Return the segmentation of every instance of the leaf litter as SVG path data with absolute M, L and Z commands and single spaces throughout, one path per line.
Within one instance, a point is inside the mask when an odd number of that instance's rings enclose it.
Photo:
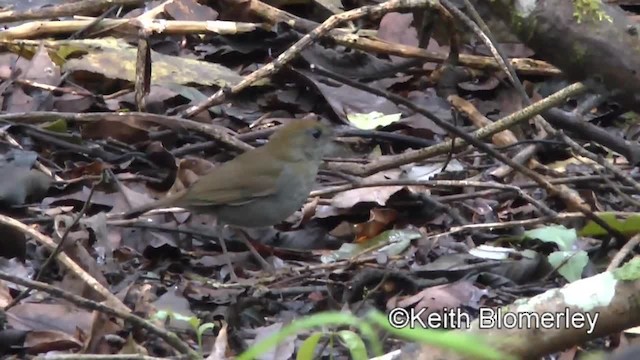
M 139 73 L 137 38 L 105 27 L 85 38 L 69 40 L 70 34 L 56 33 L 48 41 L 5 38 L 1 55 L 3 124 L 0 151 L 0 200 L 3 213 L 64 244 L 63 251 L 133 311 L 176 333 L 209 358 L 227 358 L 280 331 L 295 318 L 328 310 L 427 309 L 423 316 L 456 308 L 476 316 L 480 306 L 499 306 L 583 278 L 604 262 L 589 255 L 607 231 L 580 217 L 559 227 L 551 222 L 518 223 L 539 218 L 537 209 L 520 194 L 500 185 L 512 185 L 561 212 L 573 211 L 518 173 L 494 173 L 502 164 L 473 147 L 403 162 L 367 175 L 337 171 L 330 163 L 366 164 L 421 149 L 416 140 L 442 142 L 450 135 L 433 121 L 386 98 L 311 72 L 306 65 L 317 63 L 353 79 L 371 79 L 388 70 L 368 85 L 399 93 L 467 132 L 521 109 L 520 101 L 501 75 L 479 70 L 455 84 L 456 91 L 481 114 L 469 122 L 442 91 L 437 61 L 391 71 L 403 58 L 395 55 L 379 56 L 314 42 L 292 66 L 191 118 L 197 122 L 187 127 L 179 121 L 158 121 L 133 114 L 140 109 L 134 84 Z M 260 147 L 274 127 L 309 115 L 311 111 L 342 133 L 327 158 L 328 167 L 319 176 L 316 191 L 339 188 L 311 198 L 302 210 L 274 228 L 246 230 L 256 248 L 279 272 L 275 277 L 263 272 L 235 232 L 228 232 L 230 257 L 242 281 L 233 284 L 214 230 L 215 219 L 208 215 L 161 211 L 134 221 L 119 220 L 116 214 L 181 189 L 240 153 L 237 148 L 211 137 L 215 130 Z M 222 89 L 237 85 L 252 71 L 263 66 L 304 35 L 287 25 L 280 24 L 229 34 L 185 32 L 148 37 L 152 72 L 144 106 L 149 114 L 175 115 Z M 121 321 L 35 291 L 6 310 L 7 320 L 0 337 L 21 351 L 3 347 L 4 355 L 84 351 L 93 354 L 135 353 L 161 357 L 176 354 L 171 347 Z M 638 234 L 635 193 L 626 197 L 615 188 L 630 188 L 612 179 L 616 187 L 602 185 L 602 167 L 596 162 L 543 142 L 536 157 L 527 164 L 548 178 L 568 185 L 600 212 L 607 224 L 628 235 Z M 99 302 L 75 273 L 47 259 L 51 252 L 33 239 L 4 224 L 0 271 L 26 278 L 44 270 L 38 280 Z M 359 358 L 367 347 L 351 330 L 334 331 L 340 345 L 310 333 L 287 337 L 261 359 L 288 359 L 301 354 Z M 202 21 L 254 21 L 247 4 L 235 4 L 233 9 L 215 9 L 190 0 L 176 0 L 159 14 L 159 19 Z M 388 13 L 379 21 L 361 23 L 387 42 L 416 46 L 421 41 L 409 14 Z M 534 125 L 517 128 L 507 143 L 493 137 L 496 147 L 510 156 L 536 136 Z M 0 298 L 3 306 L 10 305 L 25 288 L 2 280 Z M 623 132 L 603 119 L 610 110 L 607 104 L 590 108 L 590 117 L 611 132 Z M 436 32 L 425 48 L 445 55 L 450 51 L 446 37 Z M 142 7 L 128 5 L 110 17 L 133 18 L 143 13 Z M 292 11 L 321 22 L 316 13 L 281 3 L 277 12 Z M 606 151 L 608 163 L 629 172 L 625 157 Z M 517 43 L 510 56 L 529 57 L 533 52 Z M 43 1 L 28 8 L 36 12 L 44 5 L 58 6 L 58 1 Z M 530 80 L 544 86 L 557 80 L 540 76 Z M 56 180 L 44 174 L 41 165 L 61 178 Z M 101 119 L 83 117 L 87 113 L 105 113 Z M 398 348 L 394 341 L 386 341 L 384 350 Z M 464 54 L 487 54 L 481 47 Z M 366 132 L 351 136 L 354 127 Z

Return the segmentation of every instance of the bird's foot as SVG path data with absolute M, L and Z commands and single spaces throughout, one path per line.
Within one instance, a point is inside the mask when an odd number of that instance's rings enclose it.
M 251 243 L 248 238 L 248 237 L 244 232 L 240 231 L 242 233 L 240 237 L 241 241 L 245 244 L 254 257 L 260 264 L 263 270 L 271 274 L 275 274 L 276 270 L 270 263 L 265 260 Z
M 226 240 L 224 239 L 222 231 L 218 231 L 218 235 L 219 243 L 222 249 L 223 255 L 225 257 L 230 273 L 230 278 L 232 282 L 237 282 L 240 280 L 235 272 L 231 257 L 227 249 Z

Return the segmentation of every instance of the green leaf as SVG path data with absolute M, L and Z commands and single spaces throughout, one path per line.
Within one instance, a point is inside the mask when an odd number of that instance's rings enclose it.
M 168 318 L 178 321 L 182 321 L 187 322 L 196 332 L 200 325 L 201 320 L 194 316 L 186 316 L 179 313 L 174 312 L 167 310 L 160 310 L 154 314 L 153 318 L 158 320 L 163 321 Z
M 401 117 L 400 113 L 385 115 L 382 113 L 375 111 L 370 113 L 349 113 L 346 115 L 348 120 L 356 127 L 360 129 L 367 130 L 371 130 L 376 128 L 380 126 L 386 126 L 395 122 L 399 121 Z
M 194 316 L 190 317 L 186 317 L 181 315 L 181 318 L 177 318 L 175 319 L 180 320 L 187 321 L 192 328 L 197 332 L 198 328 L 199 329 L 201 321 L 200 319 Z
M 49 122 L 45 123 L 39 126 L 41 128 L 45 130 L 52 131 L 52 132 L 65 133 L 68 131 L 67 121 L 64 119 L 59 119 Z
M 614 277 L 619 280 L 637 280 L 640 276 L 640 258 L 634 258 L 626 263 L 621 267 L 613 271 Z
M 294 335 L 301 331 L 311 329 L 316 327 L 334 325 L 349 326 L 354 327 L 360 331 L 367 339 L 370 343 L 374 353 L 378 356 L 382 354 L 382 347 L 371 325 L 359 318 L 348 313 L 336 312 L 325 312 L 296 320 L 276 333 L 253 345 L 243 353 L 238 356 L 235 360 L 245 360 L 254 359 L 290 336 Z
M 211 323 L 212 322 L 208 322 L 201 325 L 197 328 L 197 339 L 199 347 L 202 348 L 202 336 L 206 330 L 213 329 L 215 328 L 215 324 Z
M 633 236 L 639 233 L 640 233 L 640 214 L 635 214 L 630 216 L 624 221 L 623 222 L 622 233 L 628 236 Z
M 366 315 L 366 319 L 370 320 L 390 333 L 405 339 L 431 345 L 450 350 L 475 359 L 500 360 L 515 360 L 515 358 L 499 351 L 485 342 L 484 338 L 480 335 L 475 335 L 457 332 L 434 330 L 410 327 L 395 327 L 390 324 L 388 317 L 376 311 L 372 311 Z
M 172 316 L 172 312 L 164 310 L 161 310 L 157 312 L 152 316 L 153 320 L 157 320 L 162 321 L 166 320 L 167 318 Z
M 530 239 L 538 239 L 544 242 L 552 242 L 557 244 L 560 250 L 570 250 L 577 239 L 577 234 L 575 229 L 568 229 L 561 225 L 554 225 L 541 228 L 525 231 L 525 238 Z
M 356 244 L 350 243 L 345 243 L 338 249 L 325 255 L 321 256 L 321 261 L 324 263 L 334 262 L 343 259 L 348 259 L 372 251 L 379 251 L 391 256 L 397 255 L 403 252 L 411 244 L 411 240 L 420 238 L 421 234 L 414 230 L 398 229 L 388 230 L 365 242 Z
M 572 251 L 558 251 L 551 253 L 548 257 L 549 263 L 554 267 L 560 266 L 557 271 L 562 276 L 567 280 L 571 282 L 581 279 L 583 271 L 589 260 L 588 255 L 585 251 L 580 250 L 576 252 Z
M 308 337 L 308 338 L 304 340 L 300 347 L 296 356 L 296 360 L 313 360 L 314 356 L 315 350 L 319 342 L 323 335 L 323 333 L 319 332 L 315 332 Z
M 326 312 L 295 320 L 290 324 L 271 336 L 253 345 L 243 353 L 238 356 L 236 360 L 245 360 L 254 359 L 287 338 L 303 330 L 307 330 L 315 327 L 338 326 L 347 326 L 355 328 L 364 336 L 371 346 L 376 357 L 382 354 L 382 348 L 374 330 L 372 324 L 379 326 L 391 333 L 409 340 L 417 341 L 443 348 L 478 359 L 497 360 L 510 360 L 515 359 L 495 349 L 486 343 L 484 338 L 480 335 L 473 335 L 457 332 L 449 332 L 437 330 L 410 328 L 395 328 L 389 324 L 388 317 L 376 311 L 373 311 L 363 319 L 347 313 L 337 312 Z
M 640 217 L 630 217 L 626 220 L 620 221 L 615 213 L 602 213 L 597 215 L 599 218 L 612 228 L 621 232 L 626 235 L 631 235 L 629 234 L 625 234 L 624 229 L 626 227 L 624 223 L 631 221 L 628 225 L 631 231 L 635 224 L 636 229 L 640 230 Z M 580 236 L 588 236 L 593 237 L 607 235 L 607 230 L 604 229 L 599 225 L 592 221 L 594 220 L 589 220 L 585 226 L 579 231 Z
M 179 313 L 173 312 L 171 312 L 171 316 L 176 320 L 183 321 L 190 323 L 191 326 L 193 326 L 194 330 L 197 329 L 198 325 L 199 325 L 200 321 L 197 317 L 193 316 L 186 316 Z
M 364 360 L 368 359 L 366 348 L 364 343 L 362 339 L 359 335 L 352 331 L 347 330 L 343 330 L 338 332 L 338 334 L 351 353 L 351 359 L 356 360 Z

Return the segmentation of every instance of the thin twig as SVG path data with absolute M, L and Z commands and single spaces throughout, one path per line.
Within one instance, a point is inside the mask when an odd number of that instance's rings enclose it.
M 62 249 L 71 230 L 80 220 L 84 215 L 90 206 L 93 195 L 97 186 L 103 182 L 101 180 L 92 186 L 87 198 L 81 210 L 73 219 L 72 223 L 67 226 L 57 245 L 51 254 L 47 258 L 34 278 L 34 281 L 39 281 L 41 277 L 58 256 Z M 30 295 L 33 288 L 27 288 L 12 300 L 12 302 L 5 307 L 4 312 L 11 308 Z
M 114 308 L 122 309 L 120 311 L 128 311 L 129 309 L 124 305 L 120 299 L 113 294 L 101 284 L 97 281 L 81 267 L 74 262 L 69 256 L 64 253 L 58 253 L 57 260 L 59 261 L 68 269 L 75 274 L 91 289 L 101 296 Z M 10 217 L 0 214 L 0 223 L 11 227 L 23 233 L 28 236 L 32 237 L 38 242 L 46 246 L 49 250 L 53 251 L 57 247 L 57 243 L 52 240 L 51 238 L 28 226 Z
M 495 49 L 495 53 L 501 58 L 507 72 L 514 86 L 525 104 L 529 107 L 532 103 L 514 69 L 507 60 L 507 58 L 498 45 L 488 27 L 478 15 L 476 20 L 483 29 L 479 29 L 469 18 L 456 7 L 447 0 L 441 0 L 441 3 L 471 29 L 478 37 L 486 45 Z M 622 243 L 626 242 L 626 237 L 618 230 L 610 226 L 607 222 L 596 216 L 590 208 L 582 202 L 575 201 L 570 194 L 567 194 L 551 184 L 543 177 L 521 165 L 517 164 L 516 170 L 522 172 L 536 181 L 540 180 L 540 185 L 552 194 L 561 199 L 568 204 L 570 204 L 584 214 L 589 219 L 593 221 L 604 229 L 612 236 Z M 597 156 L 588 151 L 560 131 L 557 130 L 540 115 L 535 115 L 534 119 L 550 136 L 559 136 L 575 151 L 584 156 L 590 157 L 593 161 L 598 161 Z M 599 255 L 603 257 L 611 238 L 604 238 L 601 245 Z M 467 6 L 473 14 L 477 14 L 471 3 L 467 1 Z M 613 169 L 613 167 L 601 164 L 616 174 L 620 173 L 617 169 Z M 526 168 L 527 172 L 522 171 Z M 536 177 L 532 177 L 533 173 Z
M 188 355 L 188 359 L 201 359 L 200 355 L 192 349 L 173 333 L 159 328 L 150 322 L 131 313 L 126 312 L 104 304 L 89 300 L 42 282 L 34 281 L 0 271 L 0 279 L 45 292 L 55 297 L 64 299 L 80 307 L 104 313 L 108 315 L 120 318 L 144 329 L 164 340 L 180 353 Z
M 328 77 L 364 91 L 386 98 L 398 104 L 403 105 L 412 110 L 423 115 L 445 130 L 460 137 L 466 142 L 474 146 L 498 160 L 512 167 L 532 179 L 551 194 L 556 195 L 562 193 L 560 191 L 539 174 L 522 165 L 515 162 L 503 154 L 498 152 L 488 145 L 467 132 L 461 130 L 449 123 L 440 119 L 431 112 L 407 99 L 383 90 L 378 89 L 331 72 L 317 66 L 311 65 L 312 71 Z M 538 210 L 547 215 L 554 217 L 557 213 L 541 202 L 534 199 L 527 195 L 523 197 L 536 206 Z
M 416 8 L 422 7 L 427 8 L 433 8 L 434 2 L 427 0 L 390 0 L 378 5 L 363 6 L 359 8 L 341 13 L 330 17 L 319 26 L 316 27 L 270 63 L 265 65 L 248 75 L 239 83 L 229 88 L 223 88 L 218 91 L 200 104 L 190 107 L 180 114 L 182 117 L 191 117 L 215 105 L 222 104 L 231 95 L 236 95 L 262 78 L 275 74 L 283 67 L 291 61 L 303 50 L 317 40 L 342 23 L 367 16 L 373 17 L 397 10 Z
M 611 261 L 606 270 L 607 271 L 612 271 L 619 267 L 622 263 L 624 259 L 640 242 L 640 234 L 636 234 L 619 250 Z

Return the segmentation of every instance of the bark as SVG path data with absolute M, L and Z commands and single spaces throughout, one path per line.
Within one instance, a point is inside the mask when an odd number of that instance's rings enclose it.
M 478 6 L 488 7 L 490 12 L 504 21 L 517 36 L 540 57 L 559 68 L 573 81 L 582 81 L 600 91 L 608 91 L 618 90 L 619 94 L 614 98 L 624 106 L 635 111 L 640 109 L 640 43 L 637 27 L 619 7 L 601 3 L 599 9 L 586 10 L 584 5 L 576 9 L 575 4 L 578 0 L 501 0 L 478 2 Z M 598 0 L 589 0 L 597 4 Z
M 476 1 L 478 6 L 501 19 L 537 56 L 559 68 L 571 81 L 581 81 L 599 91 L 612 91 L 616 94 L 614 98 L 627 108 L 637 111 L 640 107 L 640 43 L 637 28 L 620 8 L 602 3 L 599 9 L 575 9 L 575 0 L 494 0 L 490 1 Z M 568 309 L 570 314 L 599 314 L 592 333 L 587 332 L 585 328 L 563 323 L 554 328 L 533 327 L 480 329 L 477 319 L 470 329 L 459 330 L 486 336 L 492 345 L 519 359 L 537 359 L 544 355 L 562 350 L 602 336 L 640 325 L 640 308 L 636 299 L 640 289 L 640 280 L 620 281 L 614 279 L 611 273 L 606 272 L 572 283 L 560 289 L 554 289 L 529 299 L 522 299 L 509 306 L 506 312 L 517 313 L 532 312 L 549 314 L 560 313 Z M 465 359 L 460 356 L 427 346 L 403 349 L 399 359 Z
M 460 330 L 486 336 L 490 344 L 518 359 L 538 359 L 546 354 L 557 352 L 599 337 L 640 325 L 640 308 L 638 304 L 638 295 L 640 291 L 640 280 L 626 281 L 616 280 L 611 272 L 604 272 L 597 275 L 574 282 L 559 289 L 553 289 L 529 299 L 522 299 L 504 309 L 502 313 L 526 313 L 553 314 L 564 313 L 568 310 L 570 314 L 598 315 L 593 331 L 589 334 L 587 326 L 575 326 L 559 320 L 552 329 L 539 326 L 524 326 L 514 329 L 499 329 L 495 326 L 480 330 L 477 318 L 468 329 Z M 421 360 L 459 360 L 467 358 L 451 353 L 444 353 L 432 347 L 425 346 L 417 351 L 408 349 L 401 354 L 400 359 Z

